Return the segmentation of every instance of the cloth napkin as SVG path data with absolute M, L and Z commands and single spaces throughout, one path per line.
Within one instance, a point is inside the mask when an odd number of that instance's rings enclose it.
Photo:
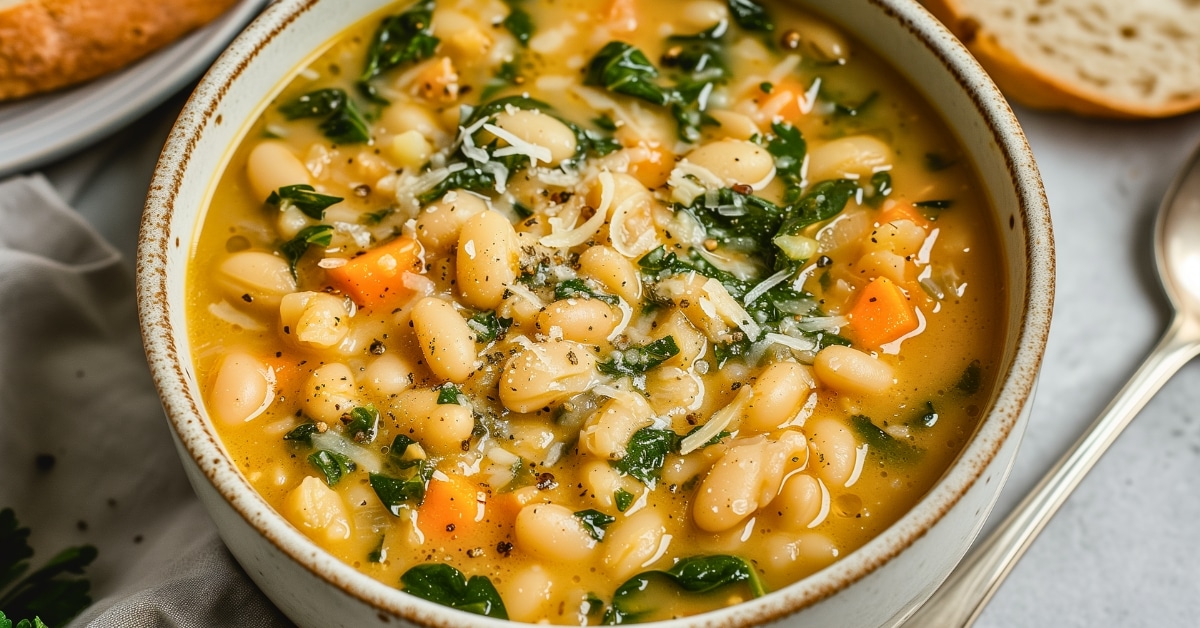
M 93 545 L 99 556 L 87 570 L 93 603 L 68 625 L 72 627 L 141 627 L 292 626 L 253 584 L 225 548 L 185 478 L 147 368 L 137 324 L 132 267 L 61 199 L 42 176 L 20 177 L 0 183 L 0 509 L 12 508 L 21 526 L 29 528 L 35 570 L 67 546 Z

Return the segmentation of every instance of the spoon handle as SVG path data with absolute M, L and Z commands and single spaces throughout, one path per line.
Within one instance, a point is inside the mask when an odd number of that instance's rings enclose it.
M 1134 417 L 1173 374 L 1200 352 L 1200 321 L 1177 315 L 1162 338 L 1129 381 L 1102 413 L 1032 491 L 979 547 L 964 560 L 926 603 L 904 625 L 918 628 L 929 626 L 950 628 L 971 626 L 1014 566 L 1066 499 Z

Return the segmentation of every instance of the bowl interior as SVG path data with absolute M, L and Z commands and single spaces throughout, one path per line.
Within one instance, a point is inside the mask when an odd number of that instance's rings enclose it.
M 332 0 L 284 0 L 271 6 L 225 53 L 196 90 L 172 132 L 157 169 L 146 205 L 138 256 L 138 281 L 141 323 L 151 369 L 176 436 L 196 466 L 239 515 L 279 549 L 319 577 L 394 615 L 413 617 L 412 610 L 453 623 L 456 612 L 404 595 L 325 554 L 281 517 L 251 488 L 222 447 L 199 400 L 202 396 L 192 366 L 185 312 L 187 304 L 186 268 L 207 204 L 233 147 L 287 79 L 323 49 L 323 44 L 361 19 L 389 4 L 386 0 L 364 0 L 349 8 Z M 1006 263 L 1007 325 L 998 395 L 973 438 L 934 489 L 900 521 L 857 551 L 775 595 L 705 615 L 708 621 L 734 626 L 783 614 L 814 603 L 865 576 L 919 538 L 953 506 L 997 454 L 1028 403 L 1048 331 L 1053 291 L 1053 256 L 1049 212 L 1033 158 L 1008 104 L 959 42 L 912 0 L 859 0 L 836 3 L 796 0 L 792 3 L 826 16 L 890 61 L 941 114 L 974 163 L 992 205 Z

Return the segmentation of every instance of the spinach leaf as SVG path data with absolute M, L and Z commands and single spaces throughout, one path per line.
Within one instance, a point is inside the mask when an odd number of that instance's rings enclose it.
M 775 122 L 772 126 L 775 136 L 767 143 L 767 150 L 773 155 L 778 176 L 785 184 L 784 202 L 788 204 L 793 203 L 800 198 L 803 183 L 802 168 L 807 148 L 806 142 L 799 129 L 788 123 L 781 123 Z
M 674 76 L 675 87 L 669 94 L 671 101 L 671 113 L 676 118 L 679 138 L 685 142 L 696 143 L 701 137 L 700 127 L 704 124 L 719 124 L 706 114 L 709 97 L 717 85 L 725 83 L 730 75 L 721 40 L 728 29 L 727 22 L 721 22 L 711 28 L 695 35 L 674 35 L 667 39 L 667 51 L 662 58 L 663 66 L 679 69 Z
M 303 118 L 329 116 L 342 108 L 349 101 L 345 90 L 335 88 L 326 88 L 304 94 L 278 108 L 288 121 Z
M 286 441 L 293 441 L 305 444 L 312 447 L 312 435 L 322 432 L 314 421 L 309 420 L 294 428 L 285 434 L 283 438 Z
M 291 240 L 283 244 L 278 248 L 288 262 L 291 272 L 295 275 L 297 264 L 310 245 L 315 245 L 328 248 L 332 241 L 333 228 L 328 225 L 315 225 L 303 229 Z
M 616 518 L 599 511 L 592 509 L 589 509 L 578 512 L 574 512 L 574 516 L 579 519 L 581 523 L 592 538 L 597 541 L 602 541 L 605 535 L 606 528 L 617 520 Z
M 619 301 L 618 297 L 597 292 L 588 286 L 583 279 L 574 278 L 562 281 L 557 284 L 554 292 L 555 300 L 560 300 L 572 298 L 590 298 L 599 300 L 610 305 L 617 305 Z
M 478 192 L 486 192 L 495 188 L 496 182 L 493 174 L 474 167 L 470 167 L 451 173 L 429 190 L 417 196 L 420 203 L 425 205 L 441 198 L 448 192 L 452 190 L 464 190 Z
M 850 105 L 839 102 L 834 102 L 834 112 L 835 116 L 857 117 L 861 115 L 878 99 L 879 92 L 872 92 L 856 105 Z
M 786 210 L 760 197 L 741 193 L 728 188 L 720 188 L 713 199 L 709 193 L 698 196 L 688 208 L 676 204 L 675 210 L 687 211 L 705 230 L 707 237 L 716 240 L 718 246 L 736 251 L 766 255 L 771 255 L 774 249 L 771 243 L 787 216 Z
M 614 494 L 614 501 L 618 511 L 625 512 L 633 504 L 635 497 L 633 494 L 623 489 L 617 489 Z
M 934 172 L 940 171 L 955 165 L 956 161 L 952 159 L 935 152 L 930 152 L 925 154 L 924 159 L 924 163 L 927 170 Z
M 480 96 L 481 101 L 487 101 L 500 91 L 507 87 L 519 85 L 523 83 L 524 79 L 520 72 L 520 62 L 515 58 L 501 63 L 493 77 L 487 82 Z
M 914 202 L 913 205 L 918 208 L 929 209 L 942 210 L 950 208 L 954 202 L 953 200 L 929 200 L 923 201 Z
M 293 206 L 307 216 L 315 220 L 323 220 L 325 209 L 344 200 L 344 198 L 317 193 L 313 186 L 305 184 L 295 184 L 281 187 L 269 195 L 266 202 L 282 211 Z
M 633 96 L 664 107 L 670 100 L 670 95 L 661 87 L 655 83 L 659 71 L 639 49 L 623 42 L 611 41 L 598 52 L 589 63 L 584 85 L 603 87 L 613 92 Z
M 848 201 L 855 196 L 859 188 L 856 181 L 845 179 L 823 181 L 812 186 L 789 211 L 789 217 L 779 231 L 780 235 L 798 235 L 805 227 L 831 219 L 843 210 Z
M 467 321 L 468 326 L 476 335 L 476 342 L 484 343 L 493 341 L 504 335 L 513 323 L 513 318 L 498 317 L 494 311 L 478 312 Z
M 960 379 L 955 386 L 956 389 L 965 394 L 972 395 L 978 392 L 982 385 L 982 372 L 980 360 L 974 360 L 965 369 Z
M 728 0 L 728 5 L 735 22 L 742 28 L 749 31 L 770 32 L 774 30 L 774 26 L 764 7 L 754 0 Z
M 661 471 L 666 459 L 667 454 L 678 450 L 680 438 L 676 433 L 670 430 L 647 427 L 638 430 L 631 438 L 626 448 L 626 455 L 613 464 L 620 472 L 638 479 L 652 489 L 661 475 Z
M 70 547 L 60 552 L 39 569 L 29 572 L 34 551 L 28 542 L 31 530 L 20 525 L 12 508 L 0 509 L 0 607 L 15 617 L 35 617 L 34 621 L 20 620 L 28 626 L 45 626 L 37 618 L 42 618 L 54 625 L 63 625 L 91 604 L 89 580 L 83 576 L 86 568 L 98 555 L 96 548 L 90 545 Z
M 724 586 L 741 582 L 746 583 L 753 597 L 765 595 L 766 589 L 754 568 L 741 558 L 724 555 L 686 557 L 666 571 L 648 571 L 634 576 L 624 583 L 615 591 L 612 602 L 605 614 L 603 623 L 607 625 L 617 625 L 636 622 L 652 611 L 653 595 L 646 594 L 656 580 L 665 581 L 687 592 L 703 594 Z
M 359 219 L 359 223 L 370 226 L 378 225 L 385 219 L 396 211 L 396 207 L 388 207 L 378 210 L 362 214 Z
M 371 141 L 370 127 L 355 103 L 347 98 L 345 104 L 318 126 L 325 136 L 336 144 L 351 144 Z
M 369 473 L 369 482 L 381 502 L 394 516 L 401 516 L 401 509 L 409 504 L 420 505 L 424 498 L 426 489 L 435 467 L 427 461 L 422 459 L 409 460 L 404 458 L 406 451 L 415 441 L 402 434 L 395 437 L 385 460 L 385 469 L 388 473 Z
M 644 374 L 679 353 L 679 348 L 672 336 L 668 336 L 641 346 L 634 345 L 624 351 L 619 350 L 614 352 L 611 359 L 596 366 L 602 372 L 614 376 L 637 375 Z
M 639 259 L 639 265 L 647 281 L 656 282 L 675 274 L 696 272 L 704 276 L 716 279 L 723 284 L 732 296 L 737 299 L 741 298 L 754 286 L 752 282 L 739 280 L 731 273 L 718 269 L 694 251 L 690 251 L 689 260 L 680 260 L 674 252 L 667 252 L 664 246 L 659 246 Z
M 459 398 L 464 395 L 458 387 L 451 383 L 444 383 L 438 390 L 437 405 L 462 405 Z
M 307 457 L 308 462 L 321 471 L 328 486 L 333 487 L 345 476 L 357 469 L 356 463 L 348 457 L 341 453 L 329 450 L 318 450 Z
M 472 613 L 499 619 L 509 619 L 502 599 L 489 578 L 477 575 L 467 579 L 462 572 L 451 566 L 443 563 L 432 563 L 413 566 L 401 576 L 402 591 L 442 605 Z
M 365 68 L 359 80 L 364 82 L 403 64 L 422 60 L 432 56 L 439 42 L 432 34 L 432 15 L 435 5 L 434 0 L 424 0 L 417 3 L 402 14 L 389 16 L 383 19 L 374 36 L 367 53 Z
M 365 406 L 354 407 L 349 413 L 349 420 L 345 429 L 345 434 L 357 443 L 372 443 L 377 435 L 380 414 L 373 404 L 369 404 Z
M 870 452 L 880 456 L 887 461 L 895 463 L 912 463 L 922 456 L 923 451 L 910 443 L 897 439 L 880 428 L 868 417 L 864 415 L 853 415 L 850 420 L 852 428 L 868 446 Z
M 749 354 L 752 347 L 752 342 L 747 338 L 743 337 L 740 339 L 722 343 L 717 343 L 713 345 L 713 351 L 716 362 L 716 366 L 719 368 L 725 365 L 730 359 L 742 357 Z
M 905 424 L 911 427 L 922 428 L 929 428 L 935 426 L 940 416 L 931 401 L 927 401 L 926 406 L 923 410 L 919 410 L 913 418 Z
M 529 12 L 520 6 L 521 0 L 506 0 L 510 8 L 510 14 L 503 20 L 503 25 L 517 40 L 522 47 L 527 47 L 529 42 L 532 37 L 535 30 L 535 25 Z

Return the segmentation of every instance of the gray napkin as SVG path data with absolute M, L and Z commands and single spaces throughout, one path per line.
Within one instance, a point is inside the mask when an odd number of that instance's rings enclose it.
M 70 626 L 123 627 L 188 626 L 291 626 L 257 589 L 224 547 L 185 479 L 147 369 L 137 325 L 132 270 L 122 257 L 65 204 L 46 180 L 37 175 L 0 182 L 0 479 L 0 508 L 12 508 L 22 526 L 30 528 L 34 569 L 68 546 L 91 544 L 100 551 L 87 572 L 94 601 Z

